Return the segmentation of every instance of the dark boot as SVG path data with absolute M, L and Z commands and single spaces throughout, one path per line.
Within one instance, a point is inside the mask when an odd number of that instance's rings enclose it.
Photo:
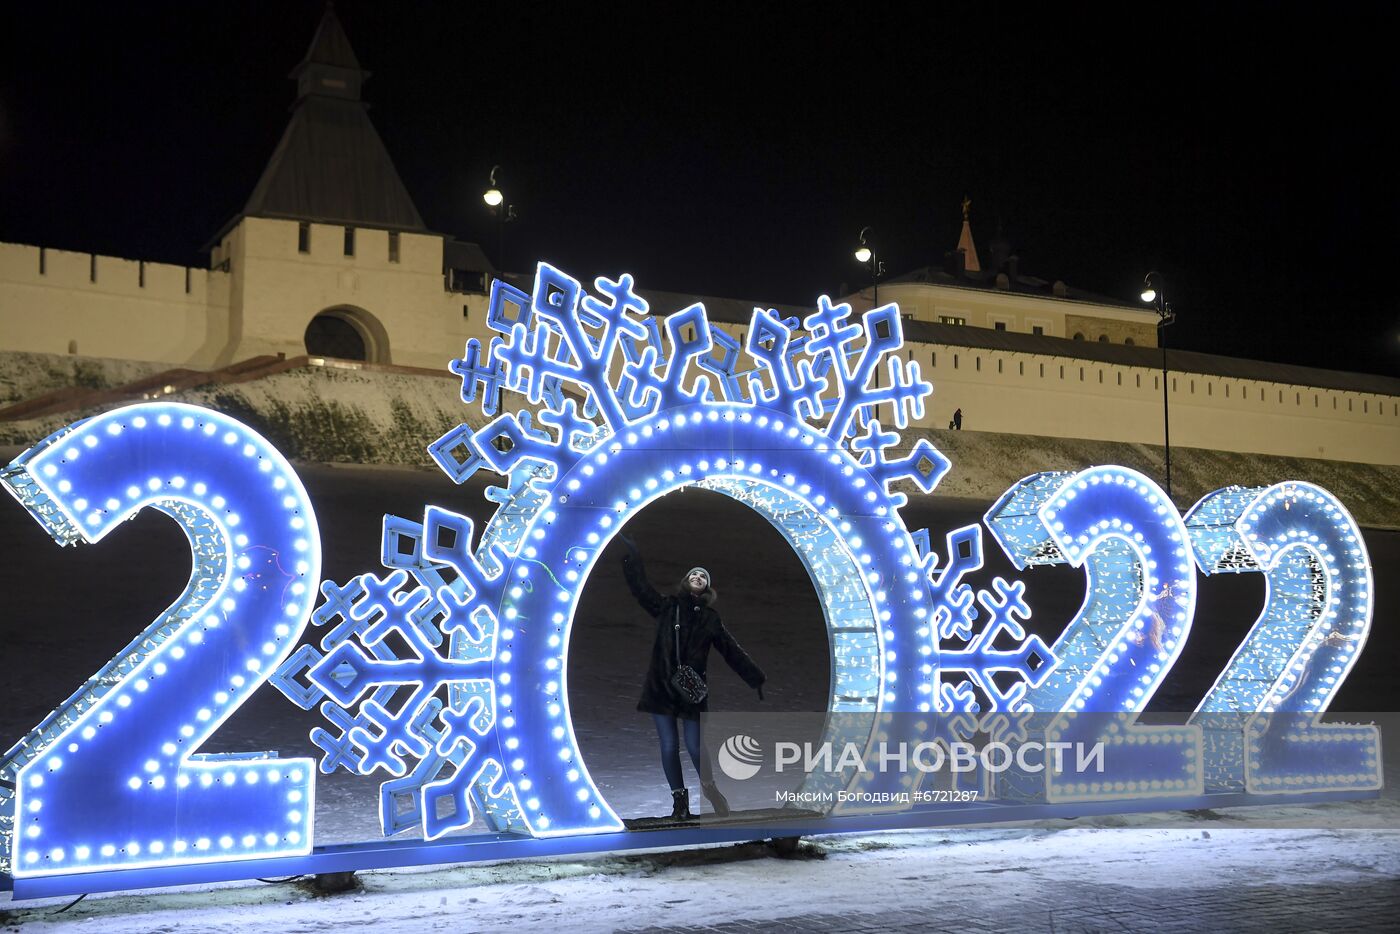
M 702 789 L 704 796 L 712 806 L 716 815 L 721 816 L 727 816 L 731 810 L 726 799 L 713 781 L 708 783 L 702 783 Z
M 688 789 L 672 790 L 673 802 L 673 810 L 671 816 L 671 820 L 691 820 L 695 816 L 690 812 L 689 805 Z

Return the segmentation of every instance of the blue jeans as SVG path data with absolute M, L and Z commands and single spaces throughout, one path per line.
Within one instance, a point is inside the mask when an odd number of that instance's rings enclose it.
M 652 714 L 657 730 L 663 769 L 671 789 L 675 791 L 685 787 L 679 752 L 678 717 L 666 714 Z M 702 782 L 706 784 L 713 783 L 713 773 L 703 739 L 700 720 L 683 719 L 686 749 Z

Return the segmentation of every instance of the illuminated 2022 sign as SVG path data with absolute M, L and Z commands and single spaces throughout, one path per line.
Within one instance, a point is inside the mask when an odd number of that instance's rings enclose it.
M 428 446 L 433 459 L 458 484 L 484 469 L 503 479 L 486 494 L 499 506 L 479 535 L 469 519 L 430 504 L 420 518 L 385 517 L 380 573 L 320 584 L 317 522 L 296 473 L 261 437 L 225 415 L 185 405 L 152 402 L 74 423 L 34 447 L 0 474 L 8 489 L 60 544 L 99 541 L 120 522 L 147 506 L 169 514 L 187 532 L 195 569 L 181 598 L 0 761 L 0 860 L 17 887 L 26 880 L 166 866 L 161 882 L 184 881 L 200 866 L 293 859 L 316 871 L 313 824 L 316 769 L 380 777 L 381 829 L 434 841 L 483 819 L 489 831 L 527 842 L 620 833 L 624 826 L 591 777 L 572 730 L 565 664 L 577 599 L 605 546 L 630 518 L 657 498 L 689 485 L 724 493 L 754 509 L 779 529 L 809 571 L 824 613 L 833 670 L 825 741 L 834 745 L 1019 740 L 1101 744 L 1116 752 L 1093 780 L 1051 768 L 966 778 L 1000 800 L 1067 808 L 1082 800 L 1178 801 L 1211 792 L 1266 794 L 1374 790 L 1381 784 L 1376 728 L 1317 724 L 1363 645 L 1371 619 L 1372 579 L 1356 523 L 1327 491 L 1299 482 L 1210 493 L 1184 517 L 1148 477 L 1118 466 L 1035 474 L 1015 485 L 986 513 L 985 526 L 1018 568 L 1066 562 L 1085 571 L 1086 601 L 1052 647 L 1026 632 L 1025 584 L 996 577 L 985 591 L 964 582 L 983 563 L 981 525 L 949 532 L 941 557 L 926 532 L 905 528 L 898 480 L 930 493 L 951 465 L 927 439 L 901 449 L 900 436 L 932 390 L 914 361 L 900 361 L 901 318 L 892 304 L 859 317 L 824 298 L 802 322 L 756 309 L 742 347 L 694 305 L 657 323 L 627 277 L 597 280 L 596 295 L 542 263 L 531 295 L 496 281 L 487 324 L 501 335 L 454 362 L 464 397 L 496 417 L 480 431 L 461 425 Z M 1178 657 L 1193 625 L 1197 571 L 1265 573 L 1269 592 L 1263 613 L 1190 722 L 1166 727 L 1134 724 Z M 320 762 L 252 753 L 200 755 L 199 746 L 265 681 L 326 721 L 310 734 Z M 904 772 L 810 773 L 799 795 L 845 790 L 847 800 L 896 802 L 918 779 Z M 525 397 L 529 407 L 497 414 L 506 392 Z M 836 804 L 833 816 L 882 809 Z M 318 638 L 300 643 L 309 618 Z

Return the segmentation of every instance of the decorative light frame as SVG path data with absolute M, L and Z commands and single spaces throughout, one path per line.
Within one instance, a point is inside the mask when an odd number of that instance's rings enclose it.
M 207 879 L 214 864 L 304 859 L 325 866 L 347 857 L 313 852 L 313 761 L 257 754 L 198 755 L 198 747 L 264 680 L 327 722 L 310 733 L 324 772 L 383 773 L 379 816 L 386 837 L 418 829 L 429 847 L 482 821 L 488 832 L 453 840 L 529 840 L 534 852 L 570 852 L 568 839 L 620 833 L 624 825 L 594 784 L 572 732 L 565 661 L 577 598 L 612 536 L 652 501 L 689 485 L 725 494 L 763 514 L 804 561 L 824 611 L 833 667 L 824 742 L 875 748 L 975 740 L 1104 743 L 1109 771 L 1092 782 L 1052 767 L 956 777 L 954 785 L 1055 814 L 1089 801 L 1197 802 L 1204 792 L 1259 795 L 1373 792 L 1381 783 L 1377 729 L 1316 722 L 1359 655 L 1371 622 L 1373 579 L 1357 525 L 1328 492 L 1294 480 L 1265 489 L 1216 491 L 1183 517 L 1151 479 L 1120 466 L 1034 474 L 1014 486 L 985 514 L 986 527 L 1020 570 L 1064 562 L 1086 570 L 1086 603 L 1052 647 L 1026 631 L 1025 583 L 998 578 L 979 591 L 966 581 L 983 566 L 981 525 L 948 532 L 941 558 L 926 531 L 904 527 L 902 480 L 931 493 L 951 465 L 927 438 L 903 448 L 899 432 L 920 416 L 931 389 L 914 361 L 900 361 L 901 317 L 893 304 L 859 316 L 825 298 L 801 321 L 756 308 L 742 347 L 694 305 L 657 322 L 627 276 L 596 279 L 594 296 L 561 271 L 540 263 L 531 293 L 494 282 L 487 325 L 500 334 L 486 347 L 473 339 L 451 367 L 492 420 L 478 431 L 463 423 L 429 445 L 430 456 L 458 484 L 484 468 L 503 479 L 485 494 L 498 508 L 478 536 L 471 519 L 429 504 L 420 520 L 385 516 L 379 553 L 386 572 L 320 584 L 321 604 L 310 612 L 321 564 L 316 518 L 295 471 L 262 437 L 225 415 L 175 403 L 142 403 L 78 422 L 50 436 L 0 472 L 0 481 L 59 543 L 95 542 L 146 506 L 171 515 L 189 538 L 195 568 L 185 593 L 116 658 L 0 759 L 0 869 L 19 886 L 113 874 L 118 878 Z M 1206 573 L 1259 571 L 1268 575 L 1269 603 L 1242 648 L 1188 725 L 1148 727 L 1134 722 L 1179 655 L 1195 614 L 1194 559 Z M 941 811 L 915 805 L 916 773 L 842 769 L 807 775 L 801 793 L 853 792 L 828 819 L 920 823 Z M 523 395 L 526 407 L 499 415 L 504 393 Z M 321 638 L 296 647 L 309 616 Z

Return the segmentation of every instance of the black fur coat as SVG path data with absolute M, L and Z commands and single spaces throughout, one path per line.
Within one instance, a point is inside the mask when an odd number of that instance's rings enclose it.
M 697 704 L 689 704 L 675 694 L 669 683 L 676 666 L 676 624 L 680 626 L 680 660 L 694 669 L 707 681 L 707 665 L 711 647 L 717 649 L 726 662 L 750 687 L 760 688 L 766 679 L 763 673 L 722 624 L 719 614 L 712 607 L 715 595 L 712 589 L 698 595 L 662 595 L 648 583 L 640 556 L 630 554 L 623 557 L 624 574 L 630 589 L 642 608 L 657 621 L 651 660 L 637 708 L 641 712 L 668 714 L 687 719 L 696 719 L 708 709 L 708 697 Z

